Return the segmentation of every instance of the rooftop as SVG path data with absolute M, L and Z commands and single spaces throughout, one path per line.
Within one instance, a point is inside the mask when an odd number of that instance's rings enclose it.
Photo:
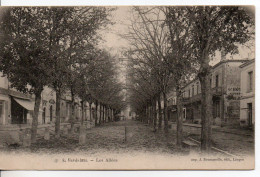
M 244 63 L 238 67 L 242 68 L 249 65 L 250 64 L 255 62 L 255 59 L 251 59 L 253 60 L 250 60 L 245 63 Z
M 245 60 L 246 59 L 240 60 L 236 60 L 238 59 L 234 60 L 233 59 L 231 60 L 223 60 L 211 67 L 211 69 L 214 69 L 224 63 L 233 62 L 242 62 L 243 64 L 239 67 L 243 66 L 243 68 L 245 64 L 245 67 L 247 63 L 247 65 L 251 63 L 249 62 L 251 61 L 252 64 L 253 61 L 251 60 Z M 194 79 L 185 84 L 186 85 L 182 88 L 188 87 L 187 86 L 192 83 L 197 81 L 198 79 L 198 77 L 195 77 Z

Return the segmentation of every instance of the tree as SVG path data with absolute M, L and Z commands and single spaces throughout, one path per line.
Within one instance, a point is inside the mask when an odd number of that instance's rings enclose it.
M 168 37 L 168 41 L 170 45 L 170 50 L 169 55 L 165 61 L 166 62 L 170 72 L 173 76 L 175 87 L 176 94 L 177 116 L 177 141 L 176 143 L 178 147 L 181 147 L 182 145 L 183 127 L 182 129 L 183 116 L 182 89 L 185 83 L 187 75 L 188 77 L 192 73 L 196 72 L 195 68 L 196 66 L 196 61 L 193 61 L 191 46 L 190 31 L 190 21 L 186 17 L 187 11 L 182 7 L 177 7 L 172 6 L 166 7 L 159 8 L 164 12 L 165 16 L 165 22 L 167 26 Z
M 52 25 L 50 38 L 50 42 L 56 41 L 57 45 L 56 49 L 52 57 L 54 63 L 51 78 L 52 82 L 51 85 L 56 92 L 56 117 L 55 128 L 56 136 L 59 137 L 60 131 L 60 99 L 62 94 L 69 86 L 71 91 L 72 96 L 72 100 L 74 100 L 74 93 L 77 86 L 75 83 L 75 77 L 73 77 L 73 72 L 77 69 L 78 65 L 84 64 L 85 65 L 89 63 L 93 58 L 91 53 L 94 46 L 98 44 L 98 36 L 96 35 L 98 31 L 109 23 L 108 17 L 110 12 L 112 9 L 100 7 L 85 7 L 87 8 L 79 7 L 73 7 L 69 8 L 51 8 Z M 72 112 L 74 112 L 74 106 L 72 103 Z M 73 116 L 71 119 L 73 123 Z M 76 80 L 78 75 L 76 74 Z
M 192 50 L 194 59 L 199 63 L 198 76 L 201 84 L 202 100 L 202 106 L 201 115 L 202 125 L 201 140 L 202 138 L 201 146 L 202 150 L 209 151 L 211 146 L 211 134 L 212 112 L 211 108 L 212 106 L 212 98 L 210 82 L 210 64 L 209 66 L 210 58 L 215 55 L 216 50 L 221 51 L 226 54 L 229 53 L 233 54 L 239 51 L 237 49 L 237 44 L 243 44 L 252 38 L 254 33 L 254 20 L 247 12 L 244 7 L 232 6 L 191 6 L 185 8 L 186 13 L 182 15 L 184 15 L 190 25 L 189 27 L 190 33 L 191 44 L 190 50 Z
M 149 66 L 149 71 L 151 75 L 152 79 L 156 84 L 156 93 L 153 94 L 153 100 L 160 98 L 158 97 L 162 92 L 164 106 L 163 110 L 164 114 L 164 123 L 166 132 L 168 131 L 167 98 L 167 92 L 171 85 L 171 74 L 169 71 L 165 61 L 166 61 L 169 54 L 169 44 L 167 41 L 167 34 L 165 31 L 166 26 L 164 22 L 163 13 L 157 8 L 148 8 L 146 7 L 142 8 L 138 7 L 134 7 L 133 17 L 134 19 L 130 22 L 132 23 L 129 29 L 130 32 L 126 36 L 126 38 L 129 39 L 132 50 L 134 54 L 132 58 L 134 57 L 140 60 L 137 62 L 142 62 L 143 65 Z M 161 126 L 161 119 L 159 115 L 159 122 L 159 126 Z M 154 124 L 155 128 L 157 120 L 155 116 L 154 118 L 155 120 Z M 150 102 L 154 105 L 154 100 Z
M 121 102 L 123 98 L 121 94 L 122 87 L 120 82 L 118 80 L 118 69 L 116 63 L 116 59 L 115 57 L 111 55 L 105 50 L 99 50 L 96 57 L 95 58 L 89 65 L 88 75 L 89 77 L 88 83 L 91 95 L 92 95 L 93 100 L 98 100 L 100 107 L 100 124 L 102 119 L 103 119 L 103 123 L 104 122 L 108 115 L 109 109 L 113 108 L 118 107 L 119 104 L 123 104 Z M 101 114 L 101 106 L 103 110 L 103 114 Z M 96 106 L 96 115 L 97 113 L 97 104 Z
M 153 104 L 156 98 L 155 95 L 158 91 L 158 86 L 156 82 L 155 83 L 155 79 L 151 74 L 149 65 L 145 64 L 142 64 L 139 59 L 132 57 L 135 55 L 129 55 L 128 71 L 128 78 L 129 82 L 126 87 L 130 93 L 129 96 L 130 102 L 132 107 L 137 110 L 141 108 L 143 108 L 147 111 L 146 120 L 147 122 L 156 124 L 154 119 L 156 115 L 154 111 L 152 113 L 150 108 L 156 106 Z M 148 110 L 149 108 L 149 112 L 150 114 L 148 117 Z M 146 108 L 144 108 L 145 104 Z M 157 108 L 153 108 L 154 110 Z
M 46 85 L 51 86 L 56 92 L 56 117 L 55 128 L 56 136 L 59 137 L 60 131 L 60 99 L 62 94 L 69 84 L 73 86 L 73 76 L 70 84 L 66 82 L 71 75 L 71 67 L 77 65 L 78 60 L 86 57 L 84 51 L 82 55 L 82 49 L 86 50 L 90 44 L 97 45 L 99 37 L 96 35 L 99 30 L 108 24 L 108 18 L 112 9 L 114 8 L 96 7 L 20 7 L 7 9 L 1 20 L 1 33 L 3 33 L 1 43 L 2 52 L 1 63 L 1 69 L 8 77 L 14 87 L 21 91 L 26 92 L 34 93 L 36 97 L 32 128 L 32 140 L 35 141 L 37 130 L 39 108 L 41 92 Z M 27 85 L 31 86 L 28 89 Z M 73 92 L 73 88 L 70 90 Z
M 41 28 L 42 19 L 40 17 L 43 10 L 38 8 L 22 7 L 16 7 L 14 8 L 5 8 L 1 21 L 0 28 L 1 32 L 0 48 L 1 52 L 0 63 L 0 69 L 7 77 L 11 83 L 11 87 L 15 88 L 19 91 L 26 93 L 30 93 L 35 95 L 35 101 L 32 125 L 32 132 L 31 137 L 32 143 L 36 141 L 37 128 L 38 124 L 38 116 L 41 99 L 41 93 L 43 89 L 49 82 L 51 61 L 48 58 L 48 54 L 44 39 L 47 39 Z

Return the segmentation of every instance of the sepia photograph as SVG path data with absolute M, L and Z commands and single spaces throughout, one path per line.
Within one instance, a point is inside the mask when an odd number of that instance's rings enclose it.
M 229 5 L 210 5 L 170 6 L 160 5 L 154 6 L 7 6 L 0 6 L 0 170 L 7 170 L 251 170 L 255 169 L 255 6 Z

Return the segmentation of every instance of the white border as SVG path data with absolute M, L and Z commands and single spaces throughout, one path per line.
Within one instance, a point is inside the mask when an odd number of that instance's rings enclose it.
M 68 0 L 22 0 L 24 1 L 16 0 L 0 0 L 2 1 L 1 5 L 4 6 L 31 6 L 35 5 L 40 6 L 51 6 L 49 5 L 58 6 L 79 5 L 221 5 L 252 5 L 256 4 L 256 1 L 252 0 L 218 0 L 214 1 L 210 0 L 120 0 Z
M 152 177 L 159 176 L 172 177 L 176 176 L 195 177 L 217 177 L 244 176 L 248 177 L 253 176 L 260 176 L 260 167 L 259 144 L 260 134 L 259 132 L 260 126 L 258 118 L 260 114 L 259 113 L 259 100 L 260 100 L 258 88 L 260 88 L 260 80 L 258 72 L 258 69 L 256 69 L 256 96 L 255 100 L 256 104 L 256 117 L 256 149 L 256 170 L 248 171 L 20 171 L 14 172 L 6 171 L 2 172 L 2 177 L 44 177 L 57 177 L 61 176 L 66 177 L 75 176 L 79 177 L 84 176 L 95 176 L 100 177 L 105 175 L 107 177 L 136 176 Z M 256 47 L 260 46 L 259 45 L 258 29 L 259 19 L 259 13 L 260 1 L 255 0 L 218 0 L 214 1 L 210 0 L 147 0 L 123 0 L 125 1 L 114 0 L 49 0 L 0 0 L 2 6 L 31 6 L 35 5 L 40 6 L 51 6 L 49 5 L 58 6 L 81 5 L 256 5 Z M 260 68 L 260 63 L 256 60 L 256 68 Z M 260 50 L 256 50 L 256 57 L 257 59 L 259 55 Z

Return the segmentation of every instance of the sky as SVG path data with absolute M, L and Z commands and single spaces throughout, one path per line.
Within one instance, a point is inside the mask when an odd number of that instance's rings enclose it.
M 129 18 L 130 20 L 131 14 L 131 6 L 117 6 L 117 10 L 114 11 L 112 17 L 112 21 L 116 23 L 114 25 L 110 25 L 109 28 L 102 32 L 103 38 L 106 41 L 101 45 L 104 47 L 108 49 L 113 54 L 117 54 L 120 58 L 121 56 L 121 52 L 124 48 L 128 48 L 130 46 L 129 45 L 126 39 L 122 38 L 123 37 L 119 36 L 127 32 L 127 27 L 130 23 Z M 254 41 L 251 41 L 247 44 L 250 44 L 250 48 L 243 45 L 239 45 L 239 54 L 233 55 L 232 57 L 229 53 L 226 57 L 228 59 L 244 59 L 248 58 L 251 59 L 255 58 L 255 48 Z M 221 55 L 219 51 L 217 51 L 215 57 L 211 60 L 210 65 L 214 65 L 220 61 L 221 57 Z
M 123 38 L 119 35 L 123 35 L 127 30 L 129 22 L 128 17 L 129 19 L 131 15 L 130 11 L 132 6 L 118 6 L 116 10 L 112 13 L 112 17 L 111 18 L 112 22 L 115 22 L 115 24 L 111 25 L 104 31 L 103 30 L 101 34 L 103 37 L 104 41 L 102 45 L 100 46 L 106 48 L 112 55 L 116 55 L 117 57 L 122 58 L 122 53 L 123 49 L 129 47 L 129 45 L 126 39 Z M 122 61 L 124 62 L 118 62 L 117 65 L 119 69 L 119 74 L 118 78 L 120 82 L 125 83 L 125 78 L 126 70 L 125 65 L 126 61 Z
M 102 34 L 104 41 L 101 46 L 105 48 L 113 55 L 120 57 L 118 58 L 123 57 L 121 53 L 122 52 L 124 48 L 129 48 L 129 45 L 126 39 L 122 38 L 120 35 L 127 33 L 128 29 L 128 25 L 130 25 L 131 11 L 132 6 L 117 6 L 117 9 L 112 13 L 112 17 L 111 18 L 114 23 L 115 21 L 115 24 L 111 25 L 103 31 L 102 30 Z M 233 56 L 229 55 L 226 56 L 227 59 L 239 59 L 254 58 L 254 44 L 251 48 L 251 49 L 240 44 L 239 49 L 239 54 Z M 118 72 L 119 73 L 118 78 L 119 82 L 126 84 L 126 74 L 127 72 L 125 67 L 126 65 L 127 60 L 125 60 L 125 61 L 117 63 L 119 69 Z M 220 61 L 221 57 L 221 54 L 218 50 L 215 57 L 211 60 L 210 65 L 213 65 L 212 66 L 216 64 Z M 128 90 L 123 90 L 124 94 L 126 94 Z
M 107 41 L 103 44 L 104 46 L 105 47 L 111 49 L 110 52 L 112 52 L 114 54 L 118 54 L 118 51 L 121 51 L 121 49 L 128 46 L 128 41 L 123 38 L 119 36 L 123 34 L 127 31 L 127 24 L 129 24 L 128 18 L 131 16 L 130 9 L 131 11 L 131 6 L 118 6 L 116 10 L 112 13 L 112 21 L 116 23 L 114 25 L 110 25 L 107 30 L 102 33 L 103 37 L 104 35 L 104 40 Z

